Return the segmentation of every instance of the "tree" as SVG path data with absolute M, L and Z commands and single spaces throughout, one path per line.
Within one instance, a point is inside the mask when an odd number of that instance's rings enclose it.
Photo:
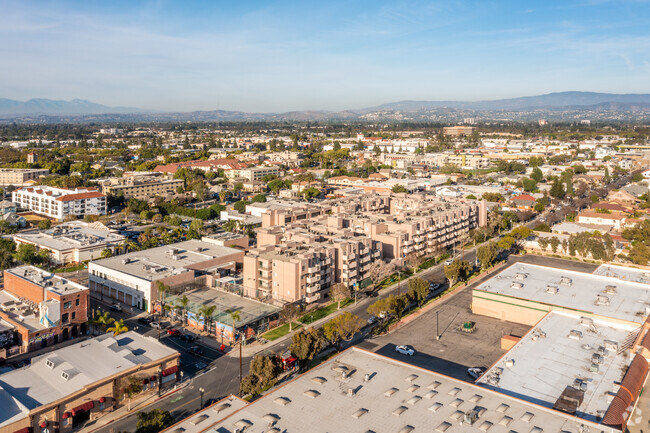
M 384 278 L 392 274 L 395 268 L 394 265 L 387 263 L 382 260 L 376 260 L 370 263 L 370 267 L 366 274 L 366 275 L 372 282 L 374 286 L 376 284 Z
M 498 248 L 494 242 L 489 242 L 483 245 L 478 248 L 476 253 L 481 265 L 481 269 L 487 269 L 493 265 L 496 260 L 498 256 Z
M 224 312 L 229 315 L 230 318 L 232 323 L 233 337 L 235 337 L 236 327 L 237 323 L 242 320 L 241 319 L 241 314 L 239 310 L 236 310 L 228 309 Z
M 11 268 L 14 264 L 14 260 L 13 256 L 11 252 L 5 249 L 0 249 L 0 271 Z
M 556 253 L 559 245 L 560 245 L 560 241 L 557 236 L 553 236 L 550 240 L 550 245 L 553 253 Z
M 565 196 L 566 192 L 564 188 L 564 185 L 560 180 L 556 179 L 553 183 L 549 192 L 552 197 L 559 199 L 563 198 Z
M 409 302 L 407 295 L 397 296 L 391 295 L 388 297 L 389 301 L 389 305 L 390 309 L 389 312 L 398 319 L 401 319 L 404 313 L 404 310 L 407 306 Z
M 169 411 L 161 409 L 154 409 L 148 412 L 141 411 L 137 413 L 136 433 L 157 433 L 173 425 L 176 421 Z
M 510 233 L 515 239 L 520 240 L 528 238 L 532 233 L 531 229 L 524 225 L 520 225 L 512 229 Z
M 212 317 L 216 309 L 216 305 L 210 305 L 204 304 L 199 307 L 198 311 L 199 317 L 203 317 L 205 329 L 209 331 L 211 323 Z
M 128 331 L 128 328 L 124 322 L 124 318 L 113 322 L 113 326 L 108 328 L 107 327 L 107 332 L 112 332 L 114 337 L 122 333 Z
M 459 281 L 464 281 L 468 277 L 470 273 L 472 268 L 468 261 L 462 260 L 455 260 L 452 264 L 444 267 L 444 272 L 446 277 L 449 281 L 449 286 L 452 287 L 455 283 Z
M 247 394 L 256 395 L 274 385 L 281 370 L 281 368 L 276 357 L 258 354 L 251 361 L 249 372 L 249 375 L 244 378 L 240 386 L 242 393 Z
M 49 219 L 45 219 L 40 221 L 39 220 L 38 227 L 40 230 L 45 230 L 50 229 L 52 224 L 50 220 Z
M 102 332 L 106 332 L 109 325 L 113 323 L 116 320 L 110 317 L 108 312 L 99 313 L 101 312 L 96 312 L 94 317 L 90 320 L 92 325 L 99 328 Z
M 190 230 L 195 232 L 200 235 L 203 231 L 204 224 L 202 220 L 198 219 L 194 219 L 190 224 L 189 228 Z
M 489 202 L 500 202 L 504 201 L 504 197 L 499 193 L 493 193 L 487 192 L 482 194 L 482 198 Z
M 304 189 L 301 193 L 306 201 L 319 196 L 321 192 L 319 189 L 312 187 Z
M 296 304 L 286 304 L 280 313 L 280 320 L 285 323 L 289 323 L 289 332 L 292 332 L 292 328 L 293 320 L 301 313 L 300 307 Z
M 49 257 L 49 252 L 46 250 L 39 250 L 35 245 L 31 244 L 20 244 L 17 249 L 15 256 L 15 260 L 28 264 L 35 265 L 40 264 L 46 261 Z
M 391 190 L 394 193 L 407 193 L 408 191 L 403 185 L 397 184 L 393 186 Z
M 248 203 L 248 202 L 244 200 L 239 200 L 241 201 L 237 201 L 233 206 L 234 210 L 235 210 L 241 213 L 245 213 L 246 211 L 246 207 Z
M 307 328 L 303 328 L 292 336 L 292 342 L 288 349 L 298 360 L 303 367 L 321 351 L 323 343 L 323 337 L 320 332 L 312 327 Z
M 537 187 L 537 183 L 538 182 L 533 179 L 528 178 L 524 178 L 523 177 L 522 182 L 523 187 L 526 192 L 534 192 Z
M 611 179 L 608 168 L 606 166 L 604 174 L 603 181 L 605 185 L 609 184 L 611 181 Z
M 542 181 L 544 177 L 542 172 L 540 168 L 538 167 L 534 167 L 531 174 L 531 178 L 534 180 L 538 183 Z
M 252 203 L 262 203 L 267 201 L 266 196 L 265 194 L 256 194 L 251 200 Z
M 185 295 L 178 299 L 177 300 L 176 308 L 181 308 L 182 311 L 181 322 L 183 329 L 185 325 L 185 320 L 187 308 L 189 304 L 189 298 Z
M 113 253 L 109 248 L 104 248 L 101 252 L 100 257 L 103 259 L 107 258 L 112 257 Z
M 538 237 L 537 241 L 538 243 L 538 244 L 543 251 L 547 251 L 546 250 L 549 244 L 549 239 L 546 237 Z
M 375 317 L 379 319 L 380 323 L 383 323 L 385 319 L 387 319 L 392 307 L 391 306 L 391 296 L 383 299 L 379 299 L 369 306 L 368 306 L 366 310 L 368 314 Z
M 426 300 L 429 293 L 429 283 L 425 280 L 418 277 L 413 277 L 408 282 L 409 291 L 408 293 L 410 297 L 418 306 L 422 306 L 422 305 Z
M 511 236 L 504 236 L 503 238 L 499 239 L 498 243 L 497 241 L 497 246 L 502 249 L 508 251 L 506 250 L 510 250 L 513 247 L 515 243 L 515 239 Z
M 340 309 L 340 303 L 344 300 L 350 296 L 350 292 L 349 288 L 342 283 L 338 283 L 331 286 L 329 293 L 330 297 L 333 301 L 338 303 L 337 309 Z
M 324 338 L 334 345 L 336 345 L 338 350 L 340 350 L 342 341 L 351 341 L 354 335 L 360 331 L 363 325 L 363 321 L 359 317 L 348 312 L 341 314 L 329 321 L 323 326 L 322 330 Z

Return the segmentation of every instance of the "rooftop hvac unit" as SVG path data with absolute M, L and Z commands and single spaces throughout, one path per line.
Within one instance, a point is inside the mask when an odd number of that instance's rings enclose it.
M 610 340 L 605 340 L 604 342 L 604 346 L 607 351 L 617 352 L 619 347 L 618 343 L 614 341 Z
M 614 285 L 607 285 L 605 288 L 604 293 L 609 294 L 613 294 L 617 293 L 616 286 Z
M 523 273 L 517 273 L 515 276 L 516 279 L 523 280 L 527 278 L 527 275 Z
M 572 280 L 571 278 L 562 276 L 560 279 L 560 284 L 564 286 L 570 287 L 572 284 Z
M 581 326 L 590 327 L 594 326 L 594 322 L 592 318 L 582 317 L 581 317 L 579 322 Z
M 122 264 L 124 264 L 125 265 L 130 263 L 130 259 L 129 258 L 126 258 L 122 259 Z
M 576 340 L 581 340 L 583 335 L 581 331 L 575 330 L 571 330 L 569 334 L 568 338 Z
M 511 288 L 516 289 L 520 289 L 524 287 L 523 283 L 518 282 L 514 282 L 511 284 Z
M 546 289 L 546 293 L 552 294 L 554 295 L 559 293 L 559 288 L 556 286 L 554 286 L 548 285 Z
M 610 304 L 610 302 L 609 297 L 602 295 L 597 295 L 595 302 L 595 305 L 602 306 L 609 306 Z

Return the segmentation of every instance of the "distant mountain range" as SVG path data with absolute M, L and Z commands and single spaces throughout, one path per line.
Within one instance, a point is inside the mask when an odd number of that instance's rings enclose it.
M 0 115 L 4 117 L 9 116 L 16 117 L 26 115 L 74 115 L 119 113 L 140 113 L 148 111 L 142 109 L 127 107 L 111 107 L 80 99 L 74 99 L 70 101 L 45 99 L 31 99 L 25 102 L 2 98 L 0 98 Z
M 477 116 L 481 118 L 508 118 L 508 113 L 526 113 L 530 116 L 537 116 L 536 112 L 543 110 L 550 112 L 573 112 L 576 116 L 585 111 L 601 113 L 650 113 L 650 94 L 616 94 L 570 91 L 507 99 L 471 102 L 461 101 L 404 101 L 389 103 L 373 107 L 340 111 L 297 111 L 281 113 L 251 113 L 225 110 L 182 112 L 161 112 L 129 107 L 111 107 L 79 99 L 69 101 L 42 99 L 34 99 L 24 102 L 0 98 L 0 119 L 9 120 L 14 119 L 26 122 L 37 122 L 96 121 L 100 122 L 121 121 L 143 122 L 152 121 L 299 121 L 356 120 L 438 120 L 449 119 L 460 116 L 492 112 L 490 116 Z M 523 118 L 521 115 L 512 118 Z

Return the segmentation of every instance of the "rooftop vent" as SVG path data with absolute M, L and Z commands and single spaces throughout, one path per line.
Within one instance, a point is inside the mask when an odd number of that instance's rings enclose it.
M 478 427 L 480 431 L 487 432 L 492 426 L 494 424 L 488 421 L 485 421 Z
M 581 331 L 575 330 L 571 330 L 568 336 L 568 338 L 576 340 L 581 340 L 583 335 Z
M 508 416 L 503 416 L 499 422 L 498 424 L 503 426 L 505 427 L 509 426 L 513 419 L 514 418 L 512 418 Z
M 202 414 L 192 419 L 190 422 L 192 425 L 196 425 L 200 423 L 209 417 L 208 415 Z
M 427 388 L 434 390 L 438 388 L 441 384 L 442 383 L 438 381 L 435 381 L 430 384 Z
M 450 417 L 452 419 L 455 421 L 460 421 L 464 416 L 464 412 L 458 410 L 451 414 Z
M 393 387 L 394 388 L 389 388 L 388 390 L 384 392 L 384 394 L 386 397 L 390 397 L 395 393 L 399 390 L 398 389 Z
M 415 385 L 411 385 L 407 390 L 408 392 L 413 393 L 417 391 L 420 387 L 420 386 L 413 384 Z
M 451 426 L 451 424 L 447 422 L 442 422 L 436 429 L 437 432 L 441 433 L 445 433 Z
M 130 263 L 130 259 L 129 258 L 125 258 L 123 259 L 122 260 L 122 264 L 125 265 Z
M 318 391 L 314 390 L 308 390 L 304 392 L 304 396 L 305 395 L 308 397 L 313 399 L 314 398 L 318 397 L 320 394 Z
M 392 414 L 396 416 L 399 416 L 409 409 L 405 406 L 400 406 L 393 411 L 392 410 Z
M 238 429 L 242 429 L 242 430 L 249 427 L 253 425 L 254 424 L 250 421 L 245 419 L 241 419 L 234 423 L 234 424 Z
M 455 408 L 458 408 L 464 401 L 462 399 L 456 398 L 450 403 L 450 407 L 451 406 Z
M 469 399 L 469 401 L 476 404 L 480 402 L 483 396 L 476 394 Z
M 519 280 L 523 280 L 527 278 L 527 275 L 523 273 L 517 273 L 515 276 L 515 278 Z
M 443 408 L 443 404 L 437 402 L 430 406 L 428 410 L 432 411 L 433 412 L 437 412 L 442 406 Z
M 520 420 L 524 422 L 528 423 L 533 419 L 535 415 L 533 413 L 529 412 L 525 412 L 521 417 Z
M 502 413 L 506 413 L 510 406 L 506 404 L 502 403 L 496 409 L 497 412 Z
M 581 317 L 579 322 L 581 326 L 589 327 L 590 328 L 594 326 L 594 321 L 592 318 L 582 317 Z
M 614 285 L 607 285 L 605 288 L 604 293 L 609 294 L 616 294 L 617 292 L 616 286 Z
M 552 294 L 554 295 L 559 293 L 559 288 L 556 286 L 548 285 L 546 289 L 546 293 Z
M 609 297 L 600 294 L 596 296 L 595 305 L 602 306 L 609 306 L 610 304 L 610 302 Z
M 510 287 L 513 289 L 520 289 L 524 287 L 523 283 L 519 282 L 512 282 Z
M 269 413 L 261 417 L 271 425 L 275 424 L 276 422 L 280 420 L 280 416 L 279 416 L 276 414 Z
M 217 413 L 219 413 L 223 411 L 224 410 L 225 410 L 232 406 L 231 405 L 230 403 L 223 403 L 213 408 L 213 410 Z
M 412 374 L 405 378 L 405 381 L 410 382 L 411 382 L 415 381 L 418 377 L 418 375 Z
M 604 343 L 604 348 L 608 351 L 617 352 L 619 347 L 617 342 L 610 340 L 605 340 Z
M 413 426 L 407 425 L 401 429 L 400 428 L 399 433 L 408 433 L 412 432 L 415 428 Z
M 313 380 L 312 381 L 319 384 L 322 384 L 328 381 L 325 378 L 321 377 L 315 377 L 311 379 Z
M 562 276 L 560 279 L 560 285 L 564 286 L 569 287 L 572 285 L 572 280 L 571 278 Z
M 275 403 L 281 406 L 285 406 L 291 402 L 292 401 L 288 398 L 284 397 L 279 397 L 275 399 L 274 402 Z
M 438 394 L 438 392 L 433 390 L 430 390 L 423 396 L 428 399 L 432 399 L 434 397 Z
M 367 412 L 368 414 L 368 410 L 364 408 L 360 408 L 352 414 L 352 417 L 356 419 L 357 419 L 366 414 Z

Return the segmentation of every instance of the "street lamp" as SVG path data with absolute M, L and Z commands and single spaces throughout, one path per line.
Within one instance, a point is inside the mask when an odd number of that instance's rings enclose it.
M 199 410 L 203 408 L 203 398 L 205 390 L 203 388 L 199 388 L 200 396 L 201 394 L 200 400 L 201 402 Z

